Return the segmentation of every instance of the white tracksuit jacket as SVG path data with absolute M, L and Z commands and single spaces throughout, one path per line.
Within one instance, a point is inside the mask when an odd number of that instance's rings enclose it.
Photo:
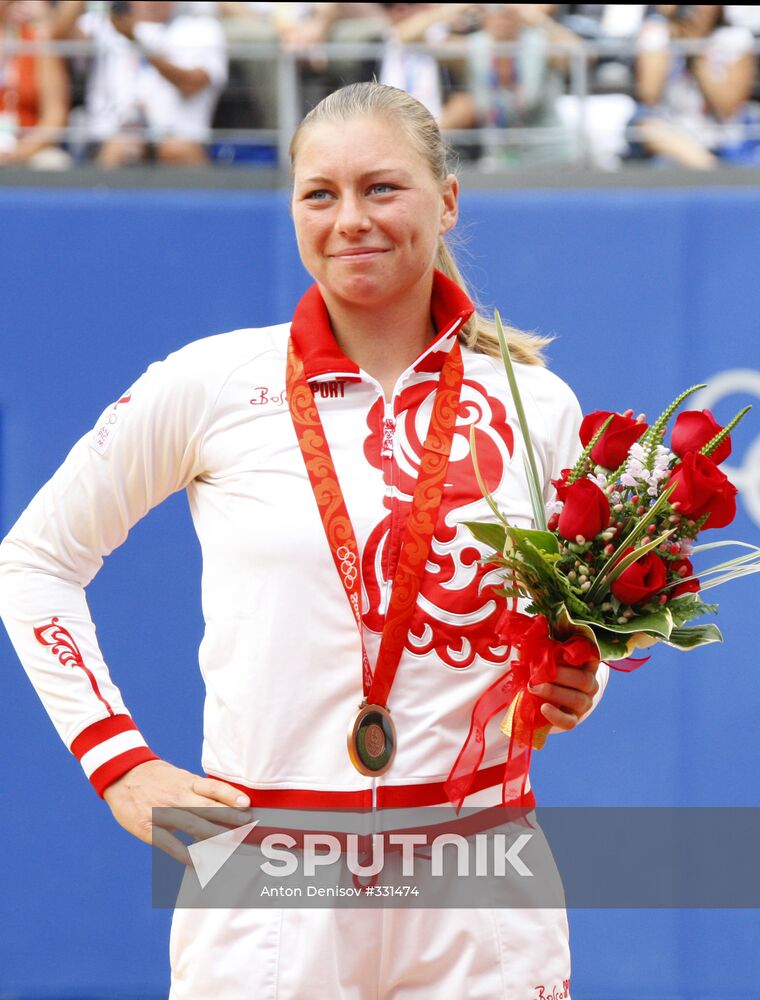
M 202 604 L 206 627 L 199 658 L 206 689 L 202 762 L 205 772 L 252 790 L 253 805 L 372 805 L 374 781 L 354 771 L 346 751 L 346 729 L 362 698 L 360 641 L 327 544 L 284 395 L 287 336 L 293 332 L 312 386 L 362 555 L 365 642 L 374 663 L 404 522 L 411 499 L 440 368 L 471 305 L 456 285 L 437 273 L 431 308 L 439 335 L 399 380 L 388 403 L 379 384 L 341 354 L 316 286 L 302 298 L 291 324 L 237 331 L 197 341 L 157 363 L 105 411 L 94 430 L 79 441 L 0 546 L 0 610 L 19 655 L 57 730 L 99 793 L 130 768 L 153 756 L 103 662 L 83 590 L 134 523 L 171 493 L 186 488 L 203 556 Z M 503 608 L 488 587 L 494 580 L 477 561 L 481 553 L 461 521 L 490 518 L 475 479 L 468 441 L 473 425 L 481 470 L 503 512 L 514 525 L 531 525 L 531 506 L 523 468 L 520 433 L 501 362 L 465 348 L 463 390 L 444 498 L 416 611 L 389 701 L 399 738 L 393 768 L 374 783 L 377 806 L 444 802 L 443 783 L 466 737 L 475 700 L 504 669 L 505 650 L 494 643 L 493 628 Z M 543 366 L 516 366 L 547 499 L 554 478 L 577 457 L 580 411 L 572 390 Z M 210 973 L 186 957 L 200 948 L 199 911 L 191 911 L 191 931 L 174 930 L 173 957 L 176 997 L 213 996 L 217 986 L 193 977 Z M 498 802 L 500 773 L 506 746 L 494 719 L 472 801 Z M 272 969 L 248 996 L 307 997 L 305 986 L 275 987 Z M 502 992 L 491 984 L 482 996 L 538 996 L 534 992 Z M 365 996 L 325 984 L 319 996 Z M 204 933 L 229 933 L 216 911 Z M 231 984 L 217 996 L 237 997 Z M 316 910 L 300 919 L 325 920 Z

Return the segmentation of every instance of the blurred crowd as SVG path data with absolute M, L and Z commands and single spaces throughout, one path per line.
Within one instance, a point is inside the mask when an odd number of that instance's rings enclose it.
M 373 78 L 408 90 L 428 107 L 451 137 L 460 157 L 489 170 L 580 163 L 611 170 L 630 160 L 670 163 L 704 171 L 721 163 L 760 164 L 760 6 L 407 3 L 123 2 L 0 0 L 0 164 L 60 169 L 91 161 L 106 169 L 147 161 L 179 165 L 276 160 L 277 130 L 289 126 L 333 88 Z

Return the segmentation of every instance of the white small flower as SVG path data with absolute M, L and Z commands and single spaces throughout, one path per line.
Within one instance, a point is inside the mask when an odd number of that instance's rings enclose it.
M 658 445 L 656 451 L 654 462 L 654 468 L 657 470 L 667 469 L 674 457 L 668 448 L 662 445 Z
M 634 457 L 630 457 L 626 466 L 625 475 L 632 477 L 633 481 L 630 485 L 634 485 L 640 481 L 648 473 L 641 461 Z

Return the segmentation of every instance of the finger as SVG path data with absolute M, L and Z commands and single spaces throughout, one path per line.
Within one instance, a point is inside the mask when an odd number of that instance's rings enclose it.
M 591 708 L 592 702 L 591 696 L 575 689 L 554 684 L 549 683 L 540 685 L 530 689 L 533 694 L 554 706 L 565 710 L 578 716 L 582 715 Z
M 170 808 L 176 807 L 186 809 L 199 810 L 204 809 L 212 813 L 216 810 L 219 817 L 223 812 L 229 812 L 233 823 L 250 822 L 250 808 L 231 808 L 223 804 L 216 798 L 196 793 L 192 785 L 187 788 L 181 787 L 172 789 L 170 794 L 166 795 L 164 803 L 165 807 Z M 240 793 L 240 800 L 248 803 L 248 798 Z
M 192 809 L 193 813 L 207 820 L 212 823 L 220 824 L 230 828 L 241 826 L 251 822 L 255 818 L 253 809 L 244 810 L 242 809 L 232 809 L 221 805 L 215 804 L 216 805 L 205 807 L 197 807 Z
M 247 807 L 251 804 L 248 796 L 235 787 L 217 779 L 199 777 L 195 777 L 192 783 L 192 790 L 198 795 L 208 798 L 225 805 Z
M 197 801 L 202 804 L 195 806 L 188 805 L 185 801 L 181 805 L 165 807 L 169 809 L 175 808 L 180 809 L 213 825 L 220 831 L 239 827 L 251 822 L 254 817 L 253 810 L 232 809 L 213 803 L 209 800 L 198 797 Z
M 182 808 L 163 808 L 153 812 L 154 827 L 159 827 L 168 831 L 173 830 L 180 830 L 199 840 L 205 839 L 229 832 L 229 827 L 211 822 L 197 815 L 194 810 Z
M 564 730 L 569 730 L 574 728 L 578 723 L 580 716 L 574 713 L 567 712 L 549 703 L 543 703 L 541 706 L 541 712 L 545 719 L 554 727 Z
M 166 830 L 160 827 L 154 826 L 152 833 L 151 842 L 153 846 L 159 849 L 184 865 L 191 867 L 192 861 L 189 852 L 184 844 Z
M 598 681 L 594 672 L 582 668 L 564 667 L 559 667 L 553 680 L 552 683 L 558 686 L 563 686 L 572 689 L 582 691 L 593 696 L 599 686 Z
M 230 826 L 238 826 L 249 822 L 254 818 L 252 809 L 232 808 L 222 805 L 216 800 L 196 793 L 190 790 L 181 789 L 177 791 L 164 802 L 162 807 L 187 809 L 193 813 L 215 823 L 224 823 Z
M 592 660 L 584 664 L 582 668 L 578 669 L 583 669 L 592 673 L 595 675 L 601 663 L 601 660 Z

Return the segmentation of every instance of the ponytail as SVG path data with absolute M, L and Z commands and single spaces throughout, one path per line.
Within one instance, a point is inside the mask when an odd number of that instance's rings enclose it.
M 500 358 L 501 352 L 495 322 L 480 314 L 476 305 L 476 311 L 460 330 L 459 338 L 462 343 L 476 352 Z M 504 335 L 512 357 L 516 361 L 528 364 L 545 365 L 543 350 L 553 339 L 528 333 L 504 324 Z M 471 299 L 473 298 L 450 250 L 441 238 L 436 259 L 436 267 L 459 286 Z

